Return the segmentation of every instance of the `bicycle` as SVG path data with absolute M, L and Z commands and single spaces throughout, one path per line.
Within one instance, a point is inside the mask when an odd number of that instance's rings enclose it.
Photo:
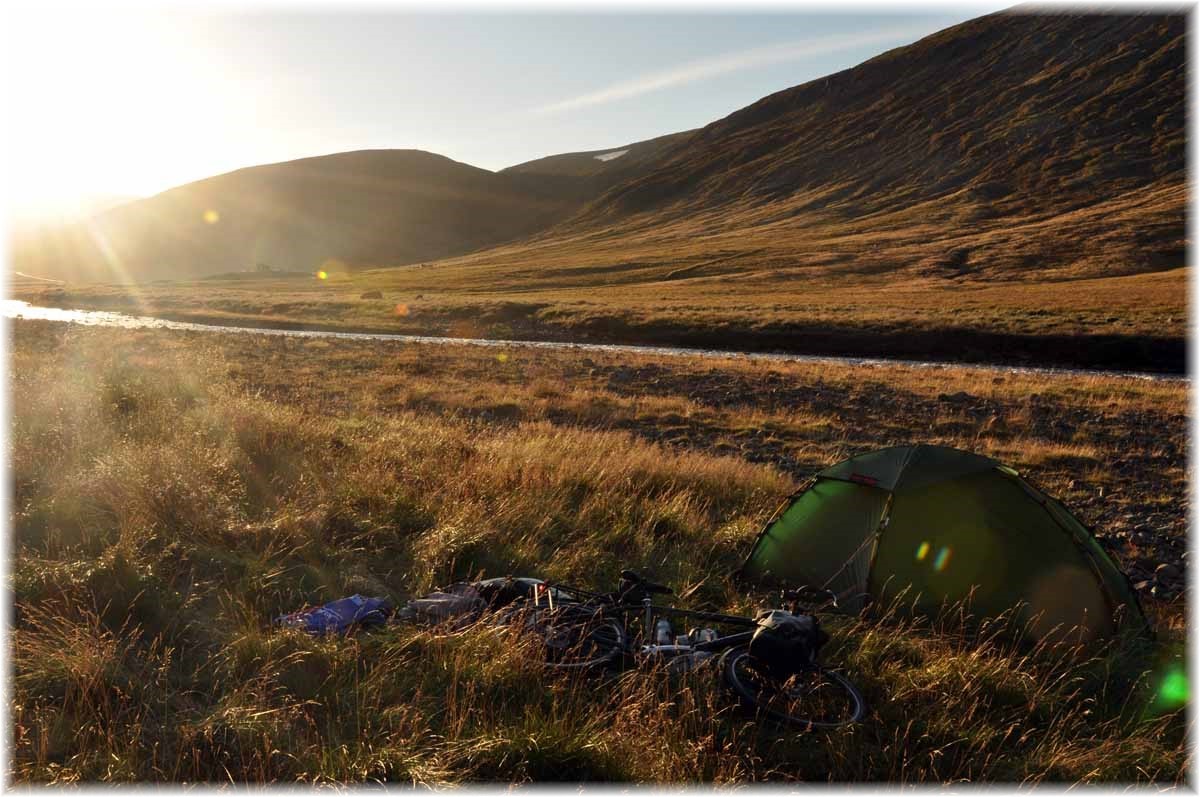
M 722 679 L 744 704 L 772 720 L 808 728 L 833 728 L 857 722 L 866 714 L 865 700 L 852 682 L 838 671 L 821 666 L 816 655 L 826 639 L 814 607 L 801 613 L 801 604 L 817 597 L 836 607 L 836 597 L 831 591 L 808 588 L 781 592 L 781 599 L 790 609 L 762 611 L 756 619 L 654 604 L 653 595 L 673 595 L 671 588 L 650 581 L 628 569 L 623 571 L 616 591 L 602 594 L 559 583 L 537 585 L 531 596 L 510 604 L 498 619 L 534 636 L 549 670 L 591 671 L 631 659 L 640 664 L 659 664 L 674 672 L 695 668 L 715 659 Z M 670 617 L 728 626 L 741 630 L 724 634 L 711 627 L 695 629 L 686 634 L 674 635 Z M 772 627 L 792 629 L 794 640 L 782 633 L 772 636 Z M 633 632 L 640 620 L 640 633 Z

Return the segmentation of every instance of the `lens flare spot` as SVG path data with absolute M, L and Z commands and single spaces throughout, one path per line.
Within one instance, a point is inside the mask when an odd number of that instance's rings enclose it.
M 220 214 L 215 209 L 209 209 L 204 212 L 202 217 L 205 223 L 212 225 L 217 223 L 220 219 Z
M 497 361 L 501 363 L 505 363 L 509 361 L 509 356 L 506 352 L 502 352 L 496 356 Z
M 395 306 L 394 313 L 396 316 L 401 317 L 408 316 L 410 312 L 408 305 L 403 303 L 400 303 Z
M 931 547 L 929 542 L 925 541 L 918 546 L 916 553 L 916 557 L 917 561 L 924 561 L 930 552 Z
M 936 571 L 941 572 L 945 570 L 949 563 L 951 556 L 951 549 L 948 547 L 942 547 L 937 554 L 933 566 Z
M 1187 674 L 1182 667 L 1175 666 L 1165 674 L 1157 692 L 1155 708 L 1163 712 L 1175 710 L 1183 706 L 1188 702 L 1190 692 Z
M 324 270 L 320 270 L 315 274 L 319 280 L 328 280 L 328 273 Z

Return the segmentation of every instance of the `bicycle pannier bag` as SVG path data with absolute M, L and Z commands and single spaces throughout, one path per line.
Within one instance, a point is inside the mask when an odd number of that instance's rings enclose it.
M 764 667 L 772 677 L 784 678 L 806 667 L 814 666 L 819 650 L 829 638 L 810 615 L 796 615 L 780 609 L 759 614 L 757 627 L 750 642 L 749 651 L 753 660 Z

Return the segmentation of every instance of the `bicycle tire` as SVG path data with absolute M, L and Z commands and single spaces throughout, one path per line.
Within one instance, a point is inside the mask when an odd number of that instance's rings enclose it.
M 796 674 L 782 685 L 755 666 L 746 645 L 729 649 L 721 658 L 720 668 L 726 682 L 743 702 L 760 714 L 783 724 L 807 729 L 840 727 L 859 722 L 866 713 L 866 703 L 859 690 L 840 672 L 819 667 L 808 669 Z
M 527 611 L 519 625 L 519 631 L 536 635 L 542 655 L 546 658 L 542 666 L 552 670 L 581 670 L 603 667 L 617 660 L 627 649 L 627 637 L 624 627 L 614 618 L 601 616 L 597 612 L 577 606 L 570 606 L 552 610 L 543 608 Z M 518 610 L 509 615 L 508 620 L 510 624 L 522 613 Z

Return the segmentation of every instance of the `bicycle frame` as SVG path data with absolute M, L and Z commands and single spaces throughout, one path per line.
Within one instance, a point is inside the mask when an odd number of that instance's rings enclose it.
M 766 643 L 758 661 L 750 645 L 761 627 L 758 619 L 654 604 L 651 594 L 673 594 L 667 587 L 649 582 L 630 571 L 622 571 L 622 583 L 616 592 L 598 593 L 564 585 L 543 583 L 551 616 L 544 628 L 554 631 L 554 616 L 561 608 L 563 619 L 562 632 L 567 634 L 568 645 L 579 644 L 588 656 L 576 663 L 549 663 L 551 667 L 586 668 L 623 662 L 630 656 L 637 664 L 653 663 L 672 676 L 716 664 L 717 675 L 737 693 L 740 701 L 778 721 L 807 727 L 835 727 L 861 720 L 865 709 L 864 698 L 854 685 L 837 671 L 823 668 L 817 660 L 820 645 L 793 650 L 774 651 Z M 800 714 L 792 703 L 797 687 L 806 700 L 812 689 L 795 680 L 802 673 L 813 673 L 819 685 L 836 687 L 838 695 L 848 698 L 848 712 L 840 711 L 830 718 Z M 703 642 L 688 635 L 686 644 L 655 644 L 655 626 L 665 617 L 696 620 L 742 629 Z M 780 597 L 792 615 L 807 615 L 819 629 L 818 609 L 799 608 L 808 594 L 826 595 L 826 590 L 798 590 L 781 592 Z M 596 633 L 599 628 L 616 626 L 617 635 Z M 782 709 L 772 703 L 773 698 L 781 695 L 786 699 Z M 638 639 L 631 630 L 640 621 L 643 638 Z M 552 591 L 557 591 L 562 602 L 556 608 Z M 536 589 L 533 598 L 535 608 L 540 603 Z M 834 607 L 837 595 L 828 593 Z M 781 665 L 779 652 L 786 656 Z
M 581 603 L 594 605 L 601 613 L 619 618 L 623 626 L 628 627 L 627 617 L 641 613 L 646 642 L 638 649 L 644 655 L 674 655 L 699 652 L 716 653 L 732 647 L 749 643 L 757 624 L 754 620 L 744 617 L 687 609 L 655 604 L 649 596 L 645 596 L 637 603 L 625 601 L 625 595 L 615 595 L 611 593 L 595 593 L 566 585 L 548 584 L 546 586 L 586 599 Z M 712 622 L 744 628 L 749 630 L 719 636 L 713 640 L 684 646 L 675 644 L 652 644 L 650 640 L 656 617 L 662 616 Z
M 669 617 L 705 621 L 741 627 L 752 630 L 720 635 L 715 639 L 705 642 L 696 642 L 683 646 L 675 644 L 656 644 L 649 641 L 642 645 L 641 652 L 646 655 L 673 655 L 698 652 L 715 653 L 750 642 L 756 623 L 748 618 L 709 612 L 682 609 L 671 606 L 657 605 L 648 596 L 642 600 L 640 605 L 626 604 L 613 607 L 613 611 L 626 615 L 640 610 L 643 614 L 643 627 L 648 638 L 656 617 Z
M 598 593 L 566 585 L 545 583 L 546 588 L 570 594 L 583 599 L 580 604 L 593 606 L 601 613 L 618 619 L 628 631 L 628 617 L 641 613 L 645 641 L 635 649 L 631 641 L 628 646 L 645 656 L 672 655 L 701 652 L 715 654 L 733 647 L 749 643 L 758 625 L 757 621 L 749 618 L 718 613 L 683 609 L 675 607 L 655 604 L 650 596 L 645 594 L 635 604 L 627 597 L 638 592 L 636 585 L 622 592 Z M 714 640 L 686 645 L 652 643 L 652 635 L 656 617 L 664 616 L 710 622 L 744 628 L 746 631 L 720 635 Z M 790 603 L 790 612 L 799 613 L 798 599 L 793 599 Z

